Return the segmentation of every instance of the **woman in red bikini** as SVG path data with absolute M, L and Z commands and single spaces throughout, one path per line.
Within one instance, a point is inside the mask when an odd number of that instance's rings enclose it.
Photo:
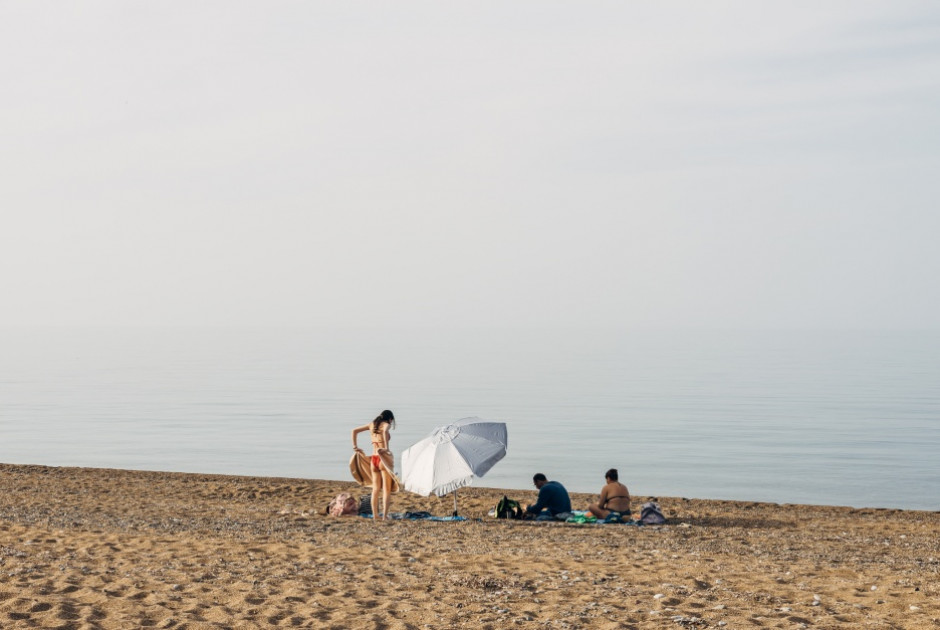
M 370 423 L 356 428 L 352 432 L 353 450 L 361 451 L 357 443 L 357 437 L 360 432 L 370 431 L 373 450 L 371 458 L 372 490 L 371 504 L 374 519 L 380 518 L 377 508 L 380 492 L 382 496 L 382 507 L 381 518 L 388 519 L 389 498 L 392 484 L 389 474 L 385 469 L 391 456 L 388 446 L 390 437 L 389 432 L 395 425 L 395 416 L 390 410 L 385 410 Z

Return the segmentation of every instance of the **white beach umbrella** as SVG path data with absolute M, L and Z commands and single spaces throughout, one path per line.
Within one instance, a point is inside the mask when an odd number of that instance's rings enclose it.
M 440 497 L 454 491 L 455 507 L 455 516 L 457 512 L 456 490 L 471 483 L 474 476 L 482 477 L 506 454 L 508 441 L 506 423 L 485 420 L 477 417 L 469 417 L 457 421 L 452 424 L 436 428 L 430 435 L 416 443 L 402 453 L 402 478 L 405 489 L 423 496 L 428 496 L 433 493 Z

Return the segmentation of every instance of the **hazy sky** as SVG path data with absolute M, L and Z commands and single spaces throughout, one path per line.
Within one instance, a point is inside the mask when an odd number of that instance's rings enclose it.
M 0 325 L 464 325 L 921 328 L 940 323 L 940 4 L 933 2 L 466 2 L 0 1 Z

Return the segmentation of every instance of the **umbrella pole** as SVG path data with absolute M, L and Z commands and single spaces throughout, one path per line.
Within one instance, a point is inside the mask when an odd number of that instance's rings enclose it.
M 457 502 L 457 491 L 455 488 L 454 493 L 454 508 L 453 517 L 457 517 L 458 515 Z

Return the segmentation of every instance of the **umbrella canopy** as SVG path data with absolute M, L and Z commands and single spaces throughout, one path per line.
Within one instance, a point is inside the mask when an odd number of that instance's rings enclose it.
M 483 477 L 506 453 L 508 441 L 506 423 L 489 421 L 474 416 L 456 421 L 452 424 L 436 428 L 430 435 L 405 450 L 402 456 L 402 477 L 405 489 L 420 495 L 428 496 L 432 493 L 441 496 L 471 483 L 474 476 Z

